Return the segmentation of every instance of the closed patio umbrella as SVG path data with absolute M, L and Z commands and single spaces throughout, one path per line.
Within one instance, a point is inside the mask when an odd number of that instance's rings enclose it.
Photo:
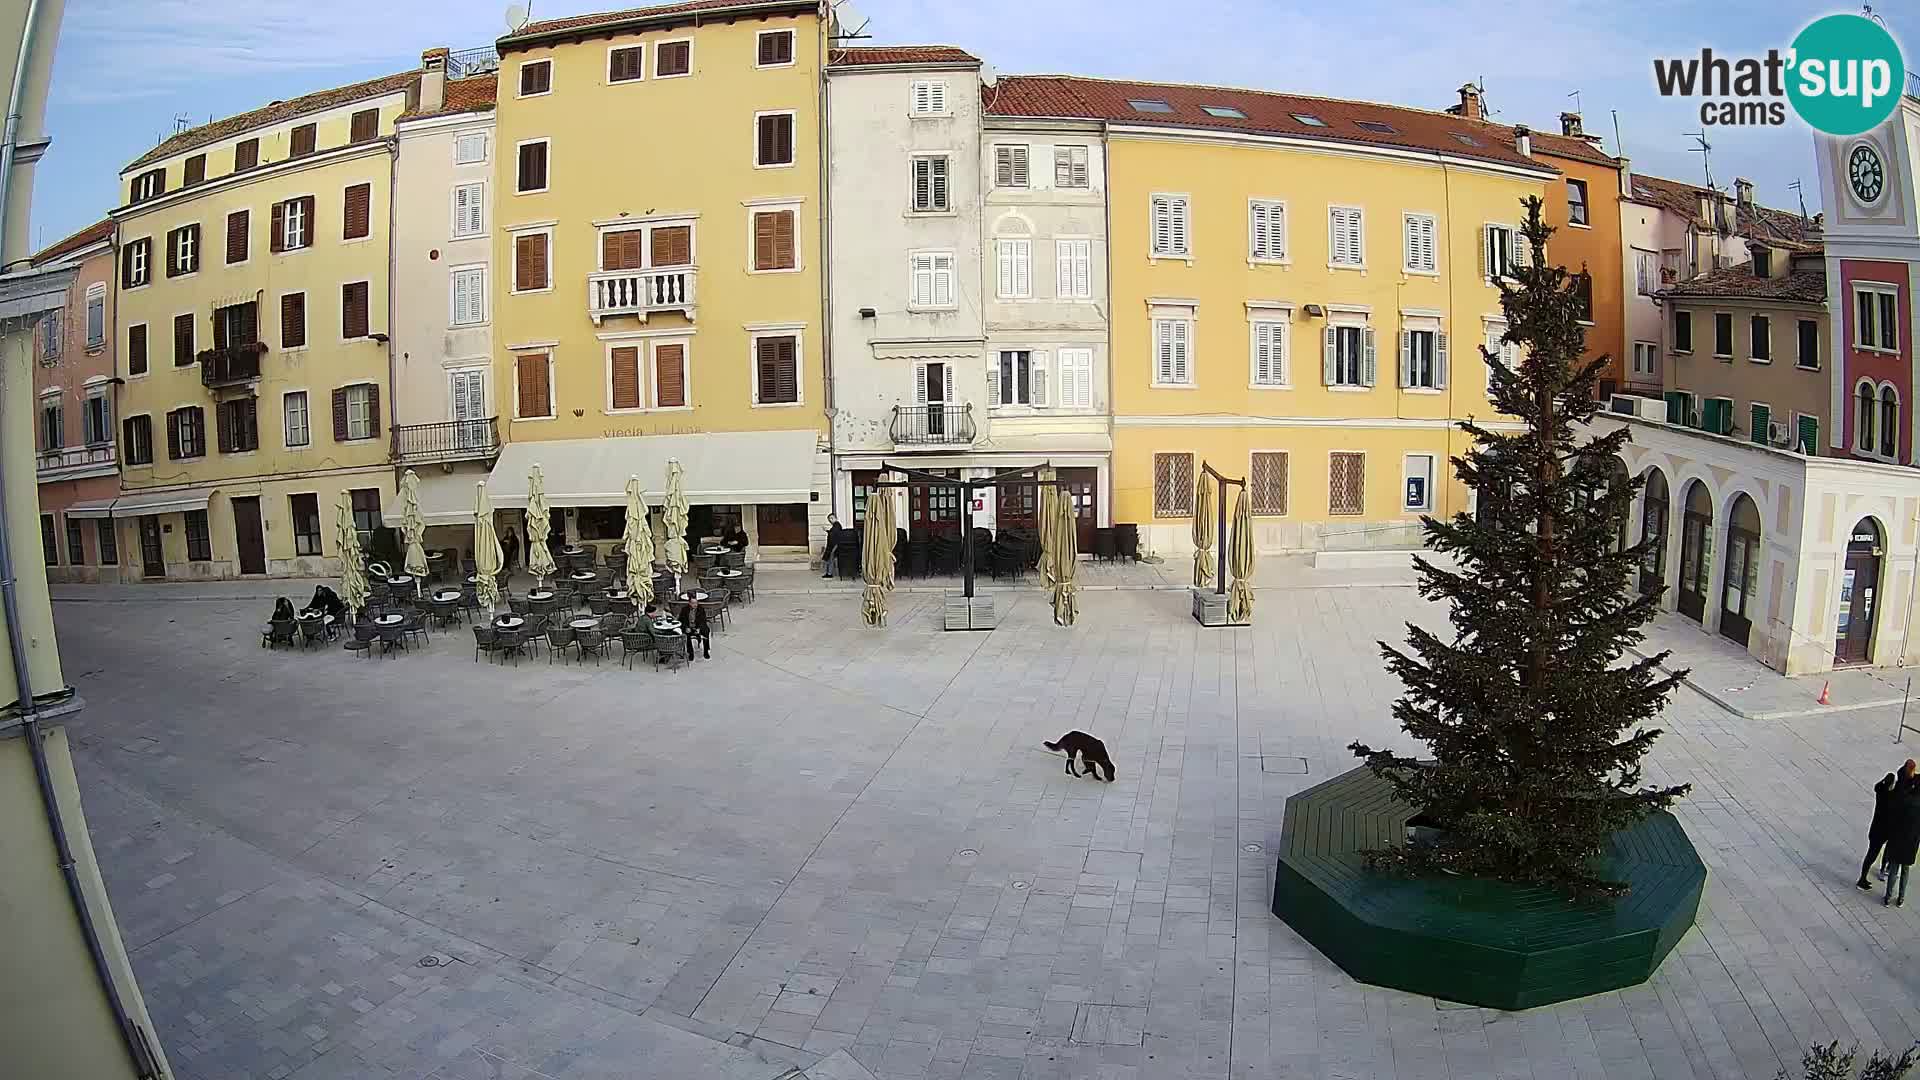
M 1071 499 L 1056 495 L 1053 501 L 1053 543 L 1051 576 L 1054 583 L 1053 603 L 1056 623 L 1063 626 L 1073 626 L 1077 616 L 1077 592 L 1075 582 L 1077 566 L 1077 532 L 1074 507 Z
M 419 480 L 413 469 L 407 469 L 403 476 L 399 492 L 401 531 L 404 542 L 403 562 L 406 573 L 414 577 L 417 596 L 421 590 L 423 581 L 428 571 L 428 565 L 422 542 L 426 524 L 420 507 L 418 490 Z
M 896 532 L 893 489 L 881 488 L 868 499 L 862 546 L 862 562 L 864 583 L 862 610 L 867 625 L 877 627 L 885 624 L 888 595 L 895 585 L 895 556 Z M 881 476 L 882 481 L 892 478 L 891 472 Z
M 643 605 L 654 599 L 651 566 L 654 557 L 651 527 L 638 476 L 630 476 L 626 486 L 627 496 L 625 530 L 622 541 L 622 549 L 627 556 L 626 575 L 628 589 L 637 604 Z
M 1252 581 L 1254 569 L 1254 551 L 1249 494 L 1244 486 L 1239 491 L 1233 514 L 1232 531 L 1228 552 L 1228 568 L 1232 576 L 1228 601 L 1228 620 L 1233 623 L 1249 623 L 1254 600 Z
M 677 574 L 685 574 L 688 562 L 688 547 L 685 537 L 688 525 L 689 506 L 684 489 L 684 470 L 677 458 L 670 458 L 667 467 L 667 482 L 665 491 L 664 524 L 667 536 L 665 543 L 665 555 L 668 566 Z
M 1195 547 L 1193 583 L 1196 588 L 1203 588 L 1212 584 L 1214 579 L 1214 513 L 1212 503 L 1212 489 L 1206 476 L 1202 474 L 1196 482 L 1192 536 Z
M 1044 586 L 1051 587 L 1055 584 L 1054 563 L 1054 552 L 1058 539 L 1055 505 L 1058 495 L 1056 488 L 1049 482 L 1055 479 L 1055 471 L 1050 467 L 1043 467 L 1038 472 L 1038 520 L 1041 548 L 1041 554 L 1038 567 Z
M 336 505 L 336 542 L 342 569 L 341 597 L 352 618 L 365 609 L 369 594 L 369 590 L 354 520 L 350 495 L 343 490 Z
M 494 512 L 487 494 L 485 482 L 476 482 L 476 502 L 474 514 L 474 556 L 476 568 L 476 600 L 489 611 L 490 616 L 499 603 L 500 595 L 497 577 L 503 567 L 504 557 L 494 524 Z
M 544 489 L 544 478 L 540 467 L 536 462 L 529 470 L 527 505 L 525 512 L 525 534 L 527 538 L 527 563 L 529 571 L 541 585 L 546 578 L 553 575 L 555 566 L 548 543 L 551 527 L 550 514 Z

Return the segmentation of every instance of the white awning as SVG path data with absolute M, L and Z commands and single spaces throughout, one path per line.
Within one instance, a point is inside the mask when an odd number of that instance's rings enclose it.
M 145 516 L 207 509 L 214 488 L 189 488 L 166 491 L 126 493 L 114 500 L 111 509 L 111 516 L 118 518 Z
M 72 504 L 63 512 L 67 518 L 102 519 L 110 517 L 116 498 L 80 501 Z
M 628 477 L 639 476 L 645 499 L 655 504 L 663 500 L 668 459 L 678 459 L 684 470 L 685 491 L 690 504 L 781 504 L 810 502 L 819 435 L 812 430 L 669 435 L 511 443 L 503 449 L 489 479 L 489 495 L 496 508 L 523 508 L 526 502 L 528 473 L 535 462 L 541 466 L 550 507 L 623 505 Z
M 472 525 L 475 500 L 475 484 L 486 479 L 486 474 L 472 470 L 443 473 L 436 467 L 416 471 L 419 481 L 418 491 L 422 516 L 428 526 L 453 525 Z M 384 524 L 397 529 L 400 525 L 398 495 L 383 501 L 382 514 Z

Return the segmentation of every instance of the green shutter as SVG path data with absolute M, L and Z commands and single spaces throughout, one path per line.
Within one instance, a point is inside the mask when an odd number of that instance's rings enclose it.
M 1797 444 L 1801 453 L 1811 456 L 1818 455 L 1819 421 L 1817 417 L 1803 415 L 1798 418 Z
M 1664 395 L 1666 406 L 1666 419 L 1669 424 L 1683 425 L 1687 423 L 1687 416 L 1689 396 L 1685 391 L 1666 391 Z
M 1750 438 L 1756 444 L 1769 445 L 1770 408 L 1766 405 L 1756 403 L 1751 406 L 1751 427 Z

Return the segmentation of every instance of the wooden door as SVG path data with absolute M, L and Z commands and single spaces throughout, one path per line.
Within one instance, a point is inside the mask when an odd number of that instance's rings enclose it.
M 908 532 L 912 539 L 923 539 L 935 535 L 958 536 L 961 522 L 960 502 L 963 496 L 959 487 L 920 484 L 910 488 Z M 927 470 L 936 475 L 957 479 L 959 470 Z
M 1034 484 L 1021 484 L 997 488 L 996 496 L 995 520 L 998 533 L 1013 530 L 1037 535 L 1039 522 L 1038 513 L 1038 486 Z
M 757 528 L 758 532 L 757 543 L 759 547 L 805 547 L 809 545 L 807 503 L 791 504 L 763 504 L 756 507 Z
M 1683 517 L 1683 529 L 1678 606 L 1680 612 L 1698 622 L 1704 621 L 1707 584 L 1710 578 L 1711 538 L 1711 520 L 1706 516 L 1689 510 Z
M 1097 519 L 1097 469 L 1090 467 L 1060 468 L 1057 475 L 1064 484 L 1063 492 L 1073 499 L 1076 523 L 1076 538 L 1077 550 L 1082 553 L 1090 552 Z
M 1881 561 L 1870 546 L 1852 545 L 1848 550 L 1843 567 L 1838 608 L 1835 664 L 1864 664 L 1870 661 L 1876 596 Z
M 159 521 L 155 516 L 149 515 L 138 518 L 138 530 L 144 576 L 157 578 L 165 576 L 165 570 Z
M 255 497 L 236 497 L 231 500 L 233 510 L 240 574 L 266 574 L 266 559 L 259 499 Z

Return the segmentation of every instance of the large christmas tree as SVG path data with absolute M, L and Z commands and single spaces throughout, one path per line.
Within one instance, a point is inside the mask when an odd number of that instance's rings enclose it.
M 1584 305 L 1571 273 L 1547 263 L 1540 199 L 1528 198 L 1521 238 L 1532 254 L 1499 283 L 1507 336 L 1522 352 L 1514 367 L 1484 348 L 1492 402 L 1524 428 L 1508 431 L 1462 422 L 1475 447 L 1452 463 L 1461 480 L 1478 494 L 1478 513 L 1422 521 L 1428 546 L 1457 560 L 1459 573 L 1415 557 L 1422 596 L 1449 602 L 1454 636 L 1451 642 L 1409 623 L 1408 652 L 1380 642 L 1386 662 L 1407 688 L 1393 711 L 1407 733 L 1426 745 L 1434 760 L 1425 761 L 1354 743 L 1350 748 L 1437 828 L 1435 840 L 1374 853 L 1375 866 L 1415 873 L 1438 871 L 1555 887 L 1572 896 L 1618 895 L 1626 886 L 1604 878 L 1596 861 L 1611 835 L 1685 794 L 1686 787 L 1644 787 L 1638 764 L 1660 731 L 1646 728 L 1681 677 L 1658 671 L 1666 654 L 1618 665 L 1656 610 L 1657 598 L 1631 589 L 1644 547 L 1620 544 L 1639 479 L 1622 479 L 1614 463 L 1628 431 L 1585 437 L 1580 429 L 1600 408 L 1593 394 L 1606 357 L 1582 362 Z

